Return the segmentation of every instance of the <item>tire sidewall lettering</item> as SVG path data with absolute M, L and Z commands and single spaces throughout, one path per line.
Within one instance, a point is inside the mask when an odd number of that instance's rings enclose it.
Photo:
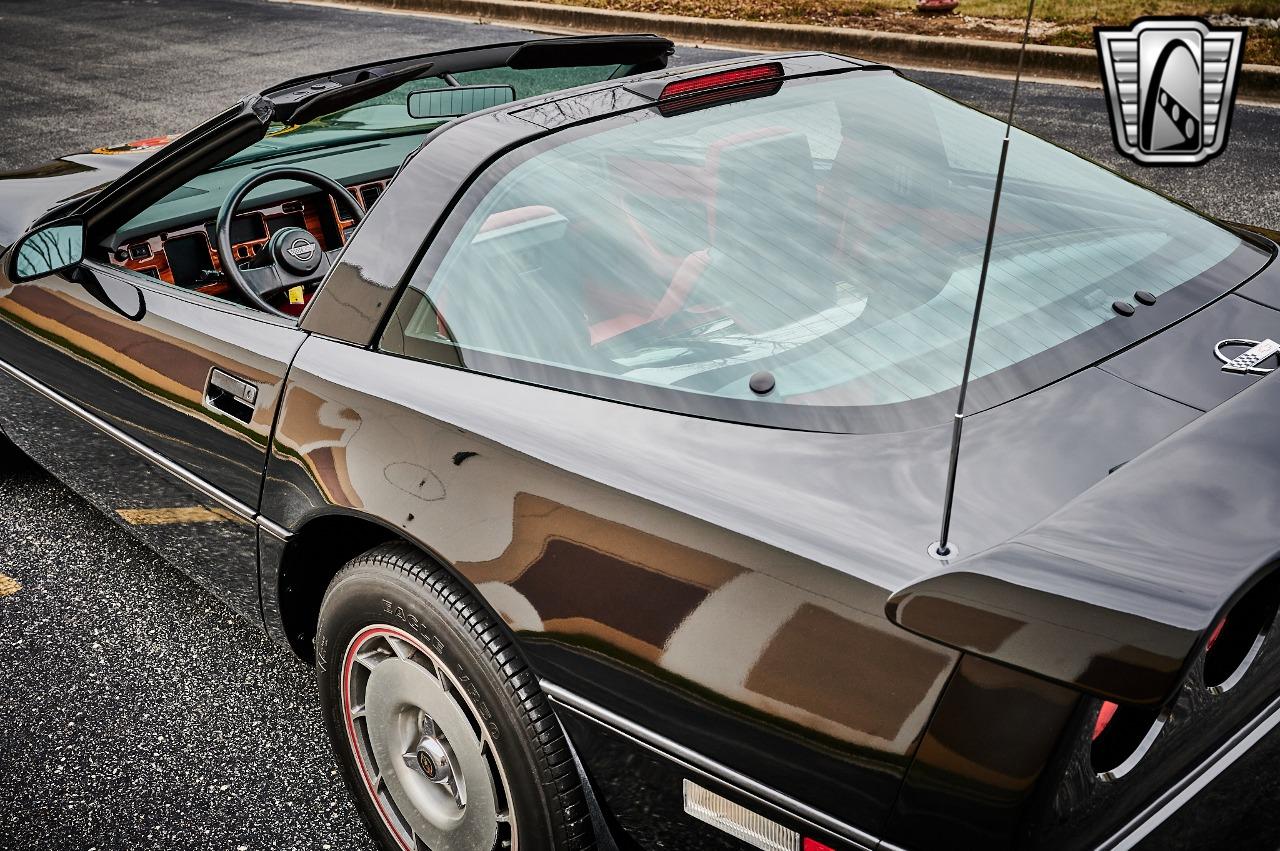
M 476 711 L 480 715 L 489 734 L 496 744 L 501 735 L 500 727 L 495 722 L 495 716 L 488 706 L 482 694 L 465 667 L 455 656 L 446 642 L 418 617 L 402 605 L 384 597 L 380 600 L 382 613 L 420 640 L 448 666 L 451 672 L 472 702 Z

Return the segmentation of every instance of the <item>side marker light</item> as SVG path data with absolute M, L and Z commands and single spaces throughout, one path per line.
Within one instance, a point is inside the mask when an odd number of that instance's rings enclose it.
M 801 836 L 797 832 L 760 815 L 685 778 L 683 782 L 683 800 L 685 813 L 740 840 L 762 851 L 836 851 L 829 846 L 811 838 Z

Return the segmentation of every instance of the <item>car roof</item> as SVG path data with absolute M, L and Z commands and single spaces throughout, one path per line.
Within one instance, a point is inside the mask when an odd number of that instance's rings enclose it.
M 510 115 L 549 129 L 553 129 L 652 104 L 657 101 L 664 88 L 673 82 L 736 69 L 771 64 L 781 65 L 782 78 L 862 70 L 897 70 L 880 63 L 819 51 L 757 54 L 690 65 L 673 67 L 593 83 L 518 100 L 464 116 L 451 123 L 455 125 L 496 113 Z
M 649 69 L 663 67 L 674 50 L 674 43 L 663 37 L 640 33 L 539 38 L 482 45 L 378 61 L 293 79 L 267 88 L 260 95 L 273 105 L 273 120 L 302 124 L 312 118 L 335 111 L 416 78 L 446 75 L 487 68 L 528 69 L 623 64 Z

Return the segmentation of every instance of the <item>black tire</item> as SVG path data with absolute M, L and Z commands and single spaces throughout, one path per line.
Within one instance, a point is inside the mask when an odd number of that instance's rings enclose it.
M 588 810 L 576 765 L 553 709 L 503 623 L 448 571 L 414 547 L 399 543 L 382 545 L 352 560 L 336 575 L 323 598 L 316 635 L 316 654 L 320 699 L 327 730 L 347 786 L 370 833 L 382 850 L 399 851 L 416 840 L 406 838 L 407 822 L 399 812 L 400 801 L 385 805 L 393 790 L 380 786 L 391 744 L 375 759 L 372 742 L 379 729 L 400 730 L 404 723 L 385 724 L 362 704 L 372 703 L 373 687 L 357 702 L 352 682 L 362 676 L 371 684 L 374 674 L 365 672 L 360 659 L 396 659 L 396 670 L 406 670 L 405 663 L 436 666 L 433 676 L 447 686 L 440 691 L 470 711 L 470 720 L 480 739 L 488 738 L 486 759 L 494 770 L 494 798 L 507 803 L 511 827 L 504 827 L 499 815 L 495 847 L 502 848 L 505 830 L 511 832 L 520 851 L 587 851 L 595 847 Z M 394 650 L 405 645 L 397 636 L 412 635 L 419 640 L 407 659 L 360 649 L 382 639 Z M 413 778 L 397 788 L 401 797 L 413 799 L 408 784 L 424 782 Z M 431 659 L 416 654 L 429 648 Z M 437 669 L 444 664 L 448 677 Z

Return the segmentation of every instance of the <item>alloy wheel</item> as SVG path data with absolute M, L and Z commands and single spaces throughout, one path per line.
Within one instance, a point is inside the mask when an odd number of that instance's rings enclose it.
M 345 727 L 364 784 L 389 831 L 405 851 L 506 851 L 518 848 L 508 782 L 489 728 L 464 688 L 464 683 L 422 641 L 391 625 L 380 624 L 367 627 L 353 637 L 344 656 L 341 685 Z

